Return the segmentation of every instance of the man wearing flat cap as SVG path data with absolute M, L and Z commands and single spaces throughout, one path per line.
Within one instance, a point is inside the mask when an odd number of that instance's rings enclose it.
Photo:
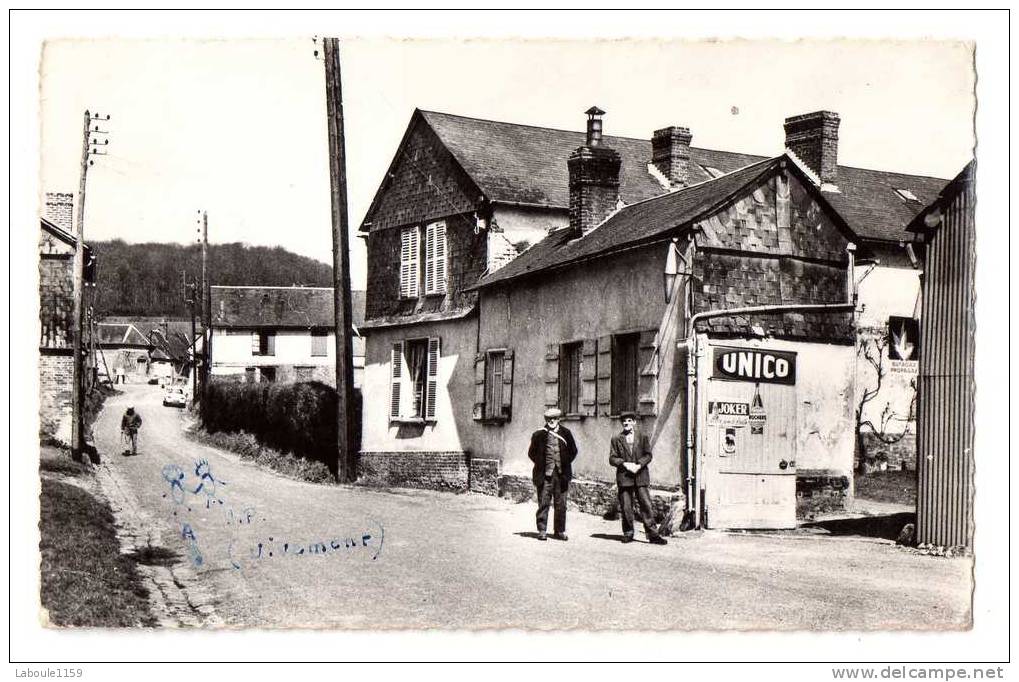
M 560 423 L 562 414 L 559 409 L 551 408 L 544 413 L 545 427 L 532 433 L 528 456 L 534 464 L 532 479 L 536 487 L 538 496 L 538 509 L 536 515 L 536 523 L 539 541 L 547 540 L 547 526 L 549 507 L 554 505 L 554 538 L 563 541 L 569 540 L 566 534 L 566 503 L 568 487 L 572 477 L 572 463 L 577 454 L 577 447 L 572 433 Z
M 622 424 L 622 432 L 611 438 L 609 463 L 615 468 L 620 512 L 625 544 L 634 540 L 634 497 L 638 505 L 648 541 L 652 544 L 664 545 L 668 542 L 661 537 L 654 523 L 654 512 L 648 488 L 649 484 L 648 466 L 652 459 L 652 451 L 649 438 L 643 433 L 639 433 L 635 430 L 636 416 L 633 412 L 623 412 L 620 416 Z

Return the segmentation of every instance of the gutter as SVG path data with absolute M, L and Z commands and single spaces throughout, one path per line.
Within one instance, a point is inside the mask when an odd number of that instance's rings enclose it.
M 736 315 L 767 314 L 791 312 L 840 313 L 856 311 L 857 294 L 854 272 L 855 264 L 855 245 L 850 242 L 847 246 L 848 261 L 846 283 L 847 302 L 827 304 L 783 304 L 709 310 L 696 313 L 687 319 L 686 341 L 680 345 L 687 348 L 687 432 L 685 457 L 687 477 L 687 512 L 693 512 L 696 528 L 701 529 L 703 522 L 703 511 L 700 496 L 703 483 L 701 479 L 701 461 L 702 455 L 699 438 L 699 418 L 697 388 L 699 381 L 697 360 L 700 348 L 695 326 L 698 322 L 709 319 Z

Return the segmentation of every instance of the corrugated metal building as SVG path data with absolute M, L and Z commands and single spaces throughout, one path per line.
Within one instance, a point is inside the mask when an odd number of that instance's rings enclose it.
M 919 368 L 917 543 L 949 547 L 971 547 L 973 520 L 974 359 L 975 345 L 975 287 L 974 162 L 970 163 L 917 218 L 911 227 L 925 244 Z

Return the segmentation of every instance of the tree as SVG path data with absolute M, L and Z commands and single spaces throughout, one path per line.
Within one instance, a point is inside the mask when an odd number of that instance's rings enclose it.
M 874 370 L 873 384 L 869 388 L 862 382 L 863 390 L 858 402 L 855 415 L 856 425 L 856 447 L 858 460 L 862 466 L 868 454 L 865 431 L 869 431 L 884 445 L 893 445 L 904 439 L 910 432 L 910 424 L 914 422 L 917 397 L 917 382 L 915 377 L 908 382 L 911 396 L 906 415 L 901 414 L 893 408 L 890 401 L 886 402 L 876 424 L 870 419 L 863 419 L 866 406 L 878 397 L 884 385 L 888 370 L 886 366 L 888 345 L 888 337 L 882 328 L 865 333 L 863 329 L 858 336 L 857 356 Z M 890 432 L 889 427 L 894 424 L 904 424 L 903 430 L 896 432 Z

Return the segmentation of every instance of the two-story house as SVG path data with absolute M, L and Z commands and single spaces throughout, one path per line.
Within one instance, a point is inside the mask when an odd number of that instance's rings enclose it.
M 838 115 L 822 111 L 785 120 L 787 153 L 771 159 L 692 147 L 690 130 L 675 126 L 656 131 L 650 141 L 602 135 L 601 111 L 592 107 L 584 134 L 417 111 L 361 229 L 369 245 L 366 394 L 390 399 L 365 402 L 362 472 L 370 480 L 462 488 L 475 463 L 494 460 L 507 475 L 526 472 L 526 435 L 541 424 L 541 411 L 553 404 L 567 412 L 582 444 L 577 470 L 581 476 L 610 481 L 605 451 L 619 411 L 636 407 L 659 452 L 651 471 L 655 484 L 682 489 L 705 482 L 696 478 L 696 460 L 710 449 L 719 457 L 767 454 L 778 483 L 761 488 L 782 498 L 787 520 L 791 486 L 807 487 L 808 480 L 841 490 L 851 486 L 856 372 L 855 321 L 850 312 L 856 261 L 871 267 L 881 251 L 903 250 L 911 208 L 897 190 L 933 197 L 945 181 L 837 166 Z M 717 309 L 791 305 L 833 307 L 823 311 L 800 310 L 720 316 Z M 749 474 L 755 462 L 729 457 L 727 474 Z M 665 264 L 670 258 L 679 291 L 662 292 Z M 694 371 L 676 345 L 696 340 Z M 428 287 L 430 272 L 450 272 L 442 291 Z M 771 457 L 792 443 L 800 456 Z M 437 223 L 446 243 L 433 242 Z M 707 318 L 688 330 L 695 313 Z
M 72 233 L 73 195 L 64 193 L 47 193 L 45 204 L 46 217 L 40 218 L 39 257 L 39 283 L 40 327 L 39 350 L 40 402 L 40 436 L 56 438 L 70 444 L 70 430 L 73 376 L 73 336 L 74 274 L 73 268 L 76 239 Z M 93 295 L 95 261 L 92 249 L 86 243 L 84 247 L 86 288 L 85 295 L 86 309 L 90 305 Z M 84 348 L 90 348 L 90 337 L 85 336 Z M 90 325 L 85 325 L 85 333 L 89 333 Z
M 318 381 L 335 386 L 334 288 L 327 287 L 212 286 L 210 290 L 211 302 L 211 373 L 213 377 L 252 382 L 264 381 L 273 382 Z M 359 321 L 363 319 L 364 301 L 363 292 L 352 292 L 352 312 L 355 326 L 353 347 L 354 385 L 360 388 L 364 363 L 364 342 L 357 329 Z

